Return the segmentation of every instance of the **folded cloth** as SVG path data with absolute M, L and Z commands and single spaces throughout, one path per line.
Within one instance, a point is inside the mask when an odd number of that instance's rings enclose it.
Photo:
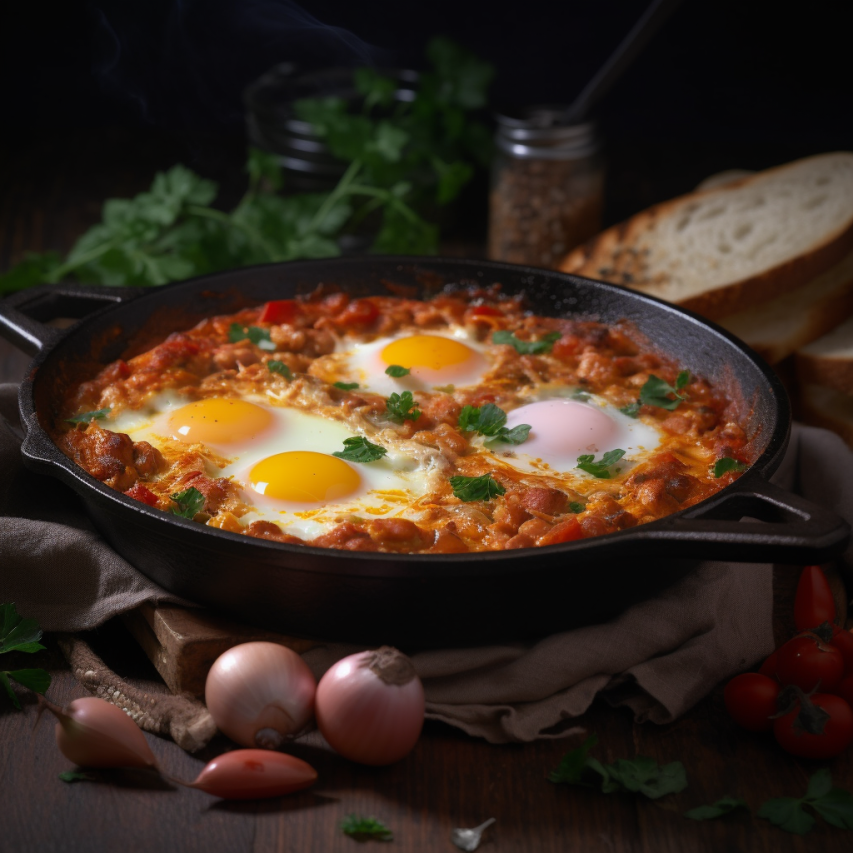
M 756 663 L 772 651 L 772 565 L 702 562 L 694 572 L 652 599 L 637 603 L 607 623 L 558 633 L 532 642 L 418 652 L 412 658 L 425 687 L 428 716 L 495 743 L 532 740 L 566 735 L 568 721 L 587 711 L 596 696 L 631 709 L 638 721 L 669 722 L 685 712 L 723 679 Z M 74 493 L 56 480 L 27 472 L 20 462 L 21 433 L 17 415 L 16 385 L 0 385 L 0 471 L 0 601 L 15 601 L 20 614 L 35 618 L 45 631 L 85 631 L 146 601 L 188 604 L 147 579 L 110 548 L 97 534 Z M 773 481 L 853 520 L 853 455 L 837 436 L 824 430 L 796 425 L 787 456 Z M 359 649 L 335 642 L 306 651 L 305 658 L 318 677 L 338 659 Z M 848 570 L 853 567 L 853 546 L 844 556 Z

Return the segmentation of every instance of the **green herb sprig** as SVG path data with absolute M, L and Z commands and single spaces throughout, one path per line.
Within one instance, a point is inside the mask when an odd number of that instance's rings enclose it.
M 490 449 L 502 443 L 518 445 L 526 441 L 532 427 L 528 424 L 521 424 L 510 429 L 505 426 L 507 415 L 501 408 L 490 402 L 481 407 L 476 407 L 469 405 L 464 406 L 458 418 L 458 427 L 464 432 L 475 432 L 491 439 L 485 442 L 485 446 Z
M 815 819 L 806 809 L 806 806 L 822 817 L 832 826 L 843 829 L 853 830 L 853 795 L 846 790 L 833 786 L 830 769 L 822 768 L 814 773 L 810 778 L 805 795 L 801 798 L 792 798 L 788 797 L 768 800 L 758 809 L 757 816 L 768 820 L 774 825 L 786 831 L 801 835 L 806 833 L 815 825 Z
M 730 457 L 723 457 L 716 460 L 713 469 L 713 474 L 715 478 L 719 478 L 730 472 L 740 472 L 746 469 L 748 465 Z
M 599 461 L 595 461 L 594 454 L 585 454 L 578 457 L 576 467 L 600 479 L 608 479 L 613 477 L 619 470 L 611 471 L 612 467 L 625 455 L 626 451 L 621 449 L 616 449 L 604 453 Z
M 178 493 L 170 495 L 171 500 L 177 505 L 171 509 L 173 514 L 183 518 L 191 519 L 202 510 L 205 502 L 205 497 L 199 490 L 194 487 L 191 487 Z
M 560 339 L 561 335 L 558 331 L 546 334 L 536 341 L 526 341 L 518 339 L 514 333 L 504 330 L 492 333 L 492 343 L 499 344 L 510 345 L 520 354 L 545 354 L 550 353 L 555 342 Z
M 400 378 L 408 375 L 411 373 L 411 369 L 398 365 L 391 365 L 385 369 L 385 374 L 394 378 Z
M 506 490 L 500 483 L 494 480 L 492 474 L 488 473 L 477 477 L 453 476 L 449 480 L 454 496 L 465 502 L 478 501 L 486 501 L 505 494 Z
M 414 400 L 413 395 L 411 391 L 405 391 L 401 394 L 393 392 L 386 401 L 386 413 L 389 419 L 397 423 L 401 424 L 406 420 L 416 421 L 421 416 L 421 411 L 416 408 L 417 404 Z
M 345 817 L 341 824 L 341 832 L 359 841 L 375 840 L 389 842 L 393 840 L 393 833 L 384 823 L 374 817 L 367 817 L 355 814 L 350 814 Z
M 678 374 L 674 387 L 664 380 L 652 374 L 640 390 L 639 398 L 636 402 L 620 408 L 623 413 L 636 418 L 642 405 L 648 405 L 673 411 L 685 400 L 686 396 L 679 393 L 691 380 L 691 375 L 689 371 L 682 371 Z
M 336 388 L 340 390 L 347 391 L 354 390 L 359 388 L 359 384 L 354 382 L 352 383 L 336 382 L 332 384 Z
M 46 648 L 39 641 L 42 637 L 42 632 L 35 619 L 20 617 L 14 603 L 0 604 L 0 654 L 12 652 L 34 653 Z M 10 679 L 42 695 L 51 684 L 51 676 L 44 669 L 28 668 L 15 670 L 0 670 L 0 684 L 16 708 L 21 709 L 19 699 L 11 687 Z
M 332 455 L 345 460 L 358 463 L 368 463 L 376 461 L 380 459 L 387 454 L 387 449 L 371 442 L 367 439 L 363 437 L 351 437 L 343 440 L 344 450 L 333 452 Z
M 89 423 L 93 420 L 101 420 L 106 418 L 112 410 L 109 406 L 100 410 L 85 412 L 70 418 L 65 419 L 66 422 L 72 424 Z
M 293 379 L 292 373 L 289 367 L 283 362 L 279 360 L 270 360 L 267 365 L 269 372 L 280 375 L 288 381 Z

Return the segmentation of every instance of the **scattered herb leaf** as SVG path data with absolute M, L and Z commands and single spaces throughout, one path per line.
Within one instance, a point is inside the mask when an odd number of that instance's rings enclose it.
M 666 381 L 652 374 L 641 389 L 638 403 L 641 405 L 646 404 L 672 411 L 684 400 L 685 396 L 677 393 L 690 382 L 690 371 L 683 371 L 678 374 L 675 386 L 669 385 Z M 674 400 L 668 395 L 674 395 Z
M 610 469 L 624 456 L 626 451 L 621 449 L 616 449 L 604 453 L 600 461 L 595 461 L 594 454 L 585 454 L 578 457 L 576 467 L 600 479 L 610 479 L 618 470 L 611 472 Z
M 570 502 L 568 506 L 571 512 L 577 514 L 583 512 L 585 509 L 585 504 L 578 502 Z
M 639 415 L 641 405 L 642 404 L 638 401 L 619 408 L 619 411 L 628 416 L 636 419 Z
M 804 809 L 809 806 L 835 828 L 853 830 L 853 796 L 850 792 L 832 785 L 831 774 L 829 768 L 822 768 L 814 773 L 810 778 L 805 796 L 799 799 L 788 797 L 768 800 L 759 808 L 757 815 L 784 830 L 796 834 L 806 834 L 813 826 L 816 819 Z
M 485 501 L 504 494 L 506 490 L 501 484 L 494 480 L 491 474 L 487 473 L 478 477 L 455 476 L 450 478 L 449 482 L 452 488 L 454 496 L 465 502 L 476 501 Z
M 269 371 L 280 375 L 290 381 L 293 377 L 291 370 L 286 364 L 278 360 L 272 360 L 266 363 Z
M 177 505 L 172 508 L 172 513 L 180 517 L 191 519 L 202 510 L 205 502 L 205 497 L 199 490 L 194 487 L 191 487 L 181 492 L 170 495 L 171 500 Z
M 15 652 L 34 653 L 45 648 L 39 641 L 43 634 L 35 619 L 20 617 L 13 602 L 0 605 L 0 653 Z M 16 708 L 21 708 L 18 698 L 11 686 L 9 678 L 34 691 L 43 694 L 52 681 L 50 676 L 44 669 L 21 669 L 19 670 L 0 670 L 0 684 Z
M 258 326 L 251 326 L 245 327 L 238 323 L 232 323 L 229 328 L 229 342 L 236 343 L 248 339 L 249 341 L 265 351 L 276 351 L 276 345 L 272 342 L 269 330 Z
M 354 382 L 352 383 L 336 382 L 332 384 L 340 390 L 347 391 L 354 390 L 359 388 L 359 384 Z
M 350 814 L 344 818 L 341 824 L 341 832 L 359 841 L 374 840 L 389 842 L 393 840 L 393 833 L 384 823 L 373 817 L 366 817 L 355 814 Z
M 713 469 L 714 478 L 719 478 L 732 471 L 739 472 L 747 468 L 746 464 L 730 457 L 723 457 L 715 461 Z
M 681 761 L 659 766 L 651 757 L 639 756 L 633 759 L 621 759 L 606 765 L 589 756 L 589 752 L 598 743 L 596 735 L 591 735 L 581 745 L 564 756 L 557 768 L 548 775 L 549 781 L 565 784 L 576 784 L 600 789 L 603 793 L 626 792 L 639 793 L 651 799 L 657 799 L 669 793 L 678 793 L 687 787 L 686 773 Z
M 89 772 L 81 770 L 72 770 L 59 773 L 58 777 L 62 782 L 71 783 L 81 781 L 97 781 L 97 777 L 93 774 Z
M 414 400 L 412 392 L 406 391 L 401 394 L 396 393 L 392 393 L 386 401 L 386 412 L 389 418 L 393 421 L 400 424 L 407 420 L 416 421 L 422 413 L 416 408 L 417 404 Z
M 398 365 L 391 365 L 385 370 L 385 374 L 395 378 L 405 377 L 411 373 L 411 369 Z
M 363 437 L 351 437 L 343 440 L 345 448 L 343 451 L 335 451 L 332 455 L 348 461 L 359 463 L 367 463 L 375 461 L 382 458 L 388 452 L 385 448 L 375 444 Z
M 736 809 L 741 807 L 749 809 L 745 800 L 738 798 L 728 796 L 722 798 L 711 804 L 700 806 L 683 813 L 685 817 L 698 821 L 718 818 L 730 813 Z
M 465 432 L 474 432 L 487 436 L 495 436 L 506 421 L 507 417 L 505 412 L 495 404 L 488 403 L 479 408 L 469 405 L 463 407 L 458 418 L 458 427 Z
M 520 354 L 545 354 L 551 352 L 554 343 L 561 338 L 561 333 L 557 332 L 548 333 L 543 336 L 537 341 L 524 341 L 517 338 L 514 333 L 504 330 L 493 332 L 492 338 L 492 342 L 496 344 L 503 344 L 512 346 Z
M 99 410 L 82 413 L 71 418 L 66 418 L 66 422 L 74 424 L 85 423 L 89 423 L 93 420 L 101 420 L 107 417 L 111 411 L 110 406 Z
M 484 443 L 485 448 L 491 449 L 502 443 L 517 445 L 526 441 L 532 427 L 528 424 L 521 424 L 510 429 L 506 427 L 501 427 L 495 436 Z

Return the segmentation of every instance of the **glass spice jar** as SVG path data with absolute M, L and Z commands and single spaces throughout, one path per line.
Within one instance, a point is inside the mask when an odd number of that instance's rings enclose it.
M 565 107 L 546 105 L 530 107 L 516 113 L 498 115 L 489 205 L 488 255 L 490 259 L 542 267 L 556 267 L 568 252 L 601 230 L 604 186 L 604 165 L 595 123 L 565 124 Z

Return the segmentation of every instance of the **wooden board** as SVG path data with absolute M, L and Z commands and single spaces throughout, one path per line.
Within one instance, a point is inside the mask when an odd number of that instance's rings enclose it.
M 188 693 L 198 698 L 203 698 L 206 675 L 216 658 L 229 648 L 240 643 L 262 640 L 278 643 L 301 653 L 318 645 L 317 641 L 293 637 L 230 621 L 201 609 L 192 609 L 174 606 L 145 604 L 123 615 L 124 623 L 150 659 L 172 692 L 177 694 Z

